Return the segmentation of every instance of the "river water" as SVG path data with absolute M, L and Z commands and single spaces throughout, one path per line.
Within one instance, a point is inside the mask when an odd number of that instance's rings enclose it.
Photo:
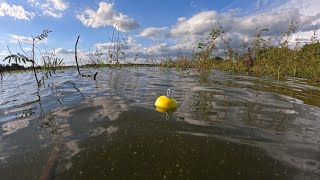
M 232 74 L 220 71 L 178 71 L 171 69 L 150 68 L 140 67 L 141 68 L 101 69 L 89 69 L 85 71 L 99 71 L 96 82 L 92 77 L 78 77 L 75 68 L 58 72 L 44 81 L 44 86 L 36 87 L 33 75 L 28 73 L 6 75 L 0 83 L 0 179 L 154 179 L 320 179 L 320 84 L 297 78 L 287 78 L 279 81 L 266 77 L 256 77 Z M 180 104 L 176 112 L 157 112 L 153 106 L 157 96 L 164 95 L 169 87 L 171 94 Z

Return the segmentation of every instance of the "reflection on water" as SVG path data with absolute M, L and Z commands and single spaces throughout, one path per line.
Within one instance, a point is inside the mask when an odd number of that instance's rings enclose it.
M 102 69 L 95 82 L 88 78 L 78 77 L 76 70 L 66 70 L 47 80 L 44 87 L 33 86 L 33 75 L 15 74 L 4 78 L 0 87 L 0 165 L 0 174 L 8 179 L 98 179 L 107 178 L 116 179 L 139 178 L 149 179 L 153 178 L 170 179 L 210 179 L 214 176 L 218 179 L 316 179 L 320 174 L 320 91 L 319 84 L 311 83 L 304 79 L 292 78 L 280 82 L 270 79 L 228 74 L 220 71 L 209 71 L 205 72 L 164 70 L 156 68 L 124 68 L 120 69 Z M 172 94 L 181 106 L 174 112 L 159 112 L 153 106 L 155 99 L 159 96 L 165 94 L 168 88 L 172 89 Z

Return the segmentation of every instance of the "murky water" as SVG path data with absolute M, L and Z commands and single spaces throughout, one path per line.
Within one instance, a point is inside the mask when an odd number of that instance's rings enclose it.
M 35 88 L 32 74 L 15 74 L 6 76 L 0 85 L 0 171 L 1 179 L 152 179 L 320 179 L 320 85 L 293 77 L 279 82 L 269 78 L 258 78 L 247 76 L 234 75 L 219 71 L 208 72 L 164 70 L 156 68 L 123 68 L 121 69 L 105 69 L 99 70 L 97 81 L 84 77 L 77 77 L 76 70 L 67 70 L 55 74 L 45 82 L 45 87 Z M 174 113 L 161 113 L 156 111 L 153 105 L 156 98 L 166 93 L 167 88 L 172 89 L 172 94 L 181 105 Z

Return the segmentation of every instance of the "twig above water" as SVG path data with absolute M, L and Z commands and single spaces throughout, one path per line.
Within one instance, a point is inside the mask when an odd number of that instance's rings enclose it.
M 79 75 L 85 77 L 89 77 L 93 76 L 92 74 L 82 74 L 80 71 L 78 63 L 77 50 L 77 46 L 79 41 L 80 35 L 77 37 L 77 40 L 75 46 L 75 59 L 77 67 L 77 68 Z M 97 71 L 94 75 L 94 79 L 95 81 L 96 77 L 96 76 L 98 72 Z

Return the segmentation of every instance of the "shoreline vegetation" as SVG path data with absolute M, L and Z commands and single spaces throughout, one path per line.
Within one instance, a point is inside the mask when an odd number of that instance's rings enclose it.
M 46 75 L 53 73 L 58 69 L 73 68 L 78 68 L 127 67 L 134 67 L 153 66 L 165 68 L 175 68 L 180 70 L 195 69 L 213 69 L 250 74 L 257 76 L 271 76 L 277 78 L 278 80 L 282 77 L 287 76 L 311 79 L 315 81 L 320 81 L 320 42 L 317 35 L 317 29 L 313 34 L 308 41 L 308 43 L 298 42 L 293 44 L 289 41 L 292 36 L 299 29 L 297 24 L 293 19 L 287 31 L 278 38 L 266 36 L 270 29 L 261 29 L 257 28 L 257 34 L 253 39 L 247 40 L 242 40 L 242 45 L 239 47 L 231 47 L 232 39 L 228 38 L 226 33 L 220 25 L 212 30 L 206 38 L 200 41 L 194 46 L 191 55 L 186 55 L 179 51 L 175 57 L 160 57 L 160 61 L 152 63 L 144 63 L 138 64 L 125 61 L 125 40 L 115 29 L 112 35 L 110 48 L 106 54 L 108 58 L 104 59 L 102 52 L 97 50 L 90 54 L 91 64 L 81 65 L 77 64 L 73 66 L 63 66 L 63 59 L 58 57 L 53 53 L 44 52 L 41 57 L 44 66 L 35 67 L 34 59 L 35 51 L 31 51 L 31 56 L 18 54 L 14 56 L 9 49 L 10 55 L 3 60 L 15 60 L 14 66 L 0 66 L 1 79 L 6 72 L 22 71 L 26 71 L 27 68 L 21 68 L 18 63 L 32 62 L 32 66 L 28 68 L 33 70 L 36 77 L 36 71 L 47 71 Z M 41 40 L 47 37 L 47 33 L 52 32 L 47 30 L 42 34 L 34 39 L 33 47 L 34 49 L 36 39 Z M 76 55 L 77 47 L 78 39 L 74 50 Z M 223 46 L 224 52 L 220 53 Z M 41 82 L 36 78 L 38 84 Z
M 161 65 L 164 67 L 170 67 L 186 69 L 188 68 L 211 69 L 216 69 L 234 72 L 246 72 L 257 76 L 266 75 L 276 77 L 278 80 L 284 76 L 298 77 L 312 79 L 318 81 L 320 80 L 320 42 L 317 36 L 317 29 L 310 38 L 308 43 L 304 44 L 300 42 L 297 42 L 293 45 L 288 42 L 294 32 L 297 32 L 298 26 L 296 22 L 292 21 L 287 31 L 280 36 L 280 38 L 274 38 L 265 36 L 263 35 L 269 31 L 268 29 L 257 29 L 257 33 L 254 39 L 250 41 L 243 40 L 242 45 L 236 49 L 230 47 L 230 43 L 232 40 L 227 38 L 226 34 L 220 25 L 218 29 L 213 29 L 210 34 L 206 39 L 199 42 L 191 59 L 179 55 L 176 60 L 170 59 L 163 61 Z M 215 54 L 217 50 L 217 44 L 222 42 L 226 48 L 224 53 L 225 59 Z

